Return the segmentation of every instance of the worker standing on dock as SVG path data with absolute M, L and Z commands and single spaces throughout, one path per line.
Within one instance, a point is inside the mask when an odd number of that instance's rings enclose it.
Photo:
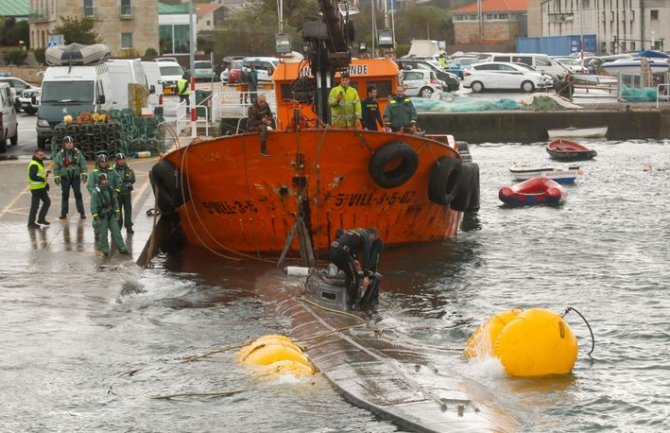
M 418 116 L 417 112 L 410 98 L 405 95 L 405 89 L 404 85 L 397 85 L 396 94 L 390 99 L 385 109 L 384 116 L 384 122 L 387 128 L 394 132 L 403 132 L 412 134 L 416 132 L 416 124 Z
M 350 86 L 350 76 L 348 72 L 342 72 L 340 84 L 332 88 L 329 95 L 328 101 L 331 111 L 332 125 L 336 127 L 347 128 L 351 129 L 356 128 L 357 122 L 361 120 L 361 103 L 356 89 Z
M 39 148 L 34 151 L 32 159 L 27 168 L 29 185 L 31 192 L 31 205 L 29 213 L 29 217 L 27 226 L 31 229 L 36 228 L 40 228 L 40 224 L 48 226 L 50 223 L 45 219 L 48 212 L 51 202 L 48 194 L 49 186 L 47 178 L 49 172 L 44 167 L 45 151 Z M 41 200 L 42 206 L 38 214 L 38 209 Z M 34 220 L 38 216 L 37 223 Z
M 54 182 L 61 187 L 61 209 L 59 219 L 66 219 L 69 211 L 69 198 L 70 188 L 74 192 L 76 208 L 82 219 L 86 219 L 81 191 L 81 183 L 87 182 L 87 166 L 85 158 L 81 151 L 74 147 L 74 143 L 71 136 L 65 136 L 63 139 L 63 147 L 57 154 L 54 161 Z
M 96 248 L 101 251 L 103 255 L 108 256 L 110 252 L 108 237 L 108 231 L 111 232 L 113 241 L 121 254 L 128 254 L 128 250 L 123 240 L 118 223 L 118 219 L 120 211 L 116 195 L 110 184 L 110 176 L 105 173 L 101 173 L 97 178 L 97 185 L 93 190 L 91 197 L 91 213 L 93 217 L 93 227 L 95 232 Z
M 126 156 L 120 152 L 116 154 L 116 163 L 114 167 L 114 170 L 119 180 L 119 189 L 118 198 L 120 211 L 118 221 L 119 229 L 125 225 L 126 230 L 128 234 L 133 234 L 134 232 L 132 228 L 132 199 L 131 194 L 134 187 L 135 179 L 135 175 L 134 171 L 126 162 Z
M 350 309 L 355 310 L 360 309 L 359 302 L 361 281 L 357 269 L 357 257 L 360 261 L 360 269 L 363 275 L 363 287 L 367 289 L 370 283 L 370 279 L 378 267 L 381 251 L 381 241 L 378 230 L 374 226 L 366 229 L 358 228 L 347 230 L 332 243 L 329 249 L 329 260 L 345 273 L 345 283 L 347 290 L 347 304 Z
M 95 167 L 88 178 L 87 189 L 92 196 L 94 190 L 98 183 L 98 176 L 103 173 L 108 174 L 110 185 L 117 194 L 120 193 L 120 187 L 118 178 L 113 168 L 109 166 L 108 159 L 109 158 L 107 154 L 102 153 L 97 156 Z

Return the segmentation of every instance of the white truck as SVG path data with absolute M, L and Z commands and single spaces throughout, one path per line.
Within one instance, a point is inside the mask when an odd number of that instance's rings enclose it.
M 111 83 L 112 92 L 111 97 L 113 108 L 118 109 L 124 109 L 129 107 L 129 84 L 138 84 L 144 86 L 148 93 L 152 94 L 156 92 L 156 88 L 148 83 L 143 64 L 140 59 L 112 59 L 107 61 Z

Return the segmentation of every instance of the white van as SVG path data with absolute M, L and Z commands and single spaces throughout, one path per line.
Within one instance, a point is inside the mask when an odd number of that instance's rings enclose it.
M 523 63 L 534 68 L 537 72 L 542 72 L 551 76 L 555 82 L 570 72 L 566 67 L 546 54 L 528 53 L 485 53 L 488 57 L 480 61 L 510 62 L 513 63 Z
M 10 85 L 4 82 L 0 84 L 0 152 L 5 152 L 7 149 L 7 139 L 14 146 L 18 144 L 18 122 L 13 98 Z
M 154 92 L 149 94 L 149 104 L 152 108 L 163 104 L 163 90 L 161 74 L 158 62 L 152 61 L 141 61 L 150 91 L 152 87 L 156 90 Z
M 257 72 L 258 82 L 268 82 L 272 80 L 272 76 L 276 69 L 279 63 L 279 59 L 274 57 L 245 57 L 242 62 L 243 67 L 249 68 L 253 65 Z
M 42 84 L 39 109 L 37 115 L 37 146 L 44 149 L 45 140 L 52 138 L 54 126 L 63 121 L 63 116 L 69 114 L 75 116 L 84 111 L 89 112 L 96 112 L 100 110 L 111 110 L 112 106 L 110 77 L 107 63 L 102 63 L 94 66 L 51 66 L 46 69 Z
M 144 69 L 140 59 L 112 59 L 107 62 L 110 78 L 112 92 L 111 97 L 113 108 L 118 109 L 129 108 L 129 91 L 128 84 L 139 84 L 145 87 L 150 94 L 155 92 L 155 87 L 151 88 L 148 84 Z

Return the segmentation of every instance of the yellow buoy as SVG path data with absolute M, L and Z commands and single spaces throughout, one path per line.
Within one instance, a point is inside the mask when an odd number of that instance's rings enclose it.
M 310 362 L 299 347 L 289 339 L 282 336 L 273 335 L 262 337 L 256 340 L 249 345 L 242 348 L 240 352 L 240 360 L 245 363 L 255 365 L 269 365 L 279 361 L 290 361 L 302 364 L 310 368 L 313 368 Z
M 315 374 L 314 368 L 310 365 L 306 365 L 302 363 L 290 360 L 283 360 L 279 361 L 276 361 L 266 366 L 261 367 L 268 373 L 283 375 L 284 374 L 290 374 L 297 377 L 300 376 L 310 376 Z
M 501 330 L 511 321 L 516 318 L 518 314 L 523 313 L 522 309 L 515 308 L 515 309 L 500 313 L 494 316 L 485 323 L 479 327 L 466 343 L 464 351 L 465 356 L 469 359 L 476 357 L 494 356 L 493 347 L 496 340 Z
M 247 357 L 249 353 L 259 348 L 259 346 L 266 345 L 271 345 L 275 344 L 280 345 L 284 345 L 292 348 L 302 353 L 302 349 L 290 339 L 282 335 L 266 335 L 255 340 L 250 344 L 241 348 L 240 353 L 240 359 L 243 360 Z
M 560 315 L 544 309 L 530 309 L 525 311 L 513 310 L 494 317 L 481 327 L 468 341 L 465 351 L 467 357 L 492 355 L 499 359 L 507 374 L 514 377 L 526 377 L 567 374 L 571 371 L 577 358 L 578 348 L 576 338 L 569 326 Z M 504 322 L 503 327 L 498 326 Z M 517 311 L 512 315 L 508 314 Z

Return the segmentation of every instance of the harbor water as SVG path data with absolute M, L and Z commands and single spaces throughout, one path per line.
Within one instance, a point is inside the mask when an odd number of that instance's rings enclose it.
M 585 141 L 599 153 L 596 160 L 578 163 L 584 170 L 561 207 L 504 208 L 497 198 L 498 188 L 512 183 L 508 168 L 514 163 L 551 164 L 543 144 L 488 143 L 469 147 L 481 171 L 481 209 L 478 216 L 464 221 L 467 230 L 447 241 L 389 249 L 383 257 L 381 271 L 384 275 L 380 308 L 385 337 L 424 353 L 442 370 L 465 376 L 479 395 L 514 419 L 520 432 L 661 432 L 670 430 L 670 301 L 667 294 L 670 272 L 670 142 L 650 141 L 628 142 Z M 77 231 L 47 243 L 37 230 L 28 250 L 0 241 L 0 348 L 0 432 L 391 432 L 404 430 L 344 400 L 322 375 L 307 379 L 259 376 L 237 361 L 237 346 L 268 333 L 287 333 L 287 323 L 264 294 L 301 284 L 299 277 L 282 277 L 270 263 L 250 261 L 230 262 L 195 247 L 155 258 L 146 270 L 118 257 L 105 261 L 79 245 Z M 572 306 L 585 316 L 595 335 L 595 348 L 590 359 L 591 339 L 586 324 L 573 312 L 565 317 L 579 340 L 579 355 L 572 375 L 557 378 L 517 379 L 507 378 L 495 361 L 470 364 L 459 351 L 476 327 L 494 314 L 513 308 L 541 307 L 559 313 Z M 182 362 L 185 357 L 228 348 L 196 362 Z M 2 224 L 0 232 L 7 234 L 27 230 L 19 224 Z M 196 393 L 223 393 L 213 397 Z M 273 272 L 275 279 L 261 278 Z

